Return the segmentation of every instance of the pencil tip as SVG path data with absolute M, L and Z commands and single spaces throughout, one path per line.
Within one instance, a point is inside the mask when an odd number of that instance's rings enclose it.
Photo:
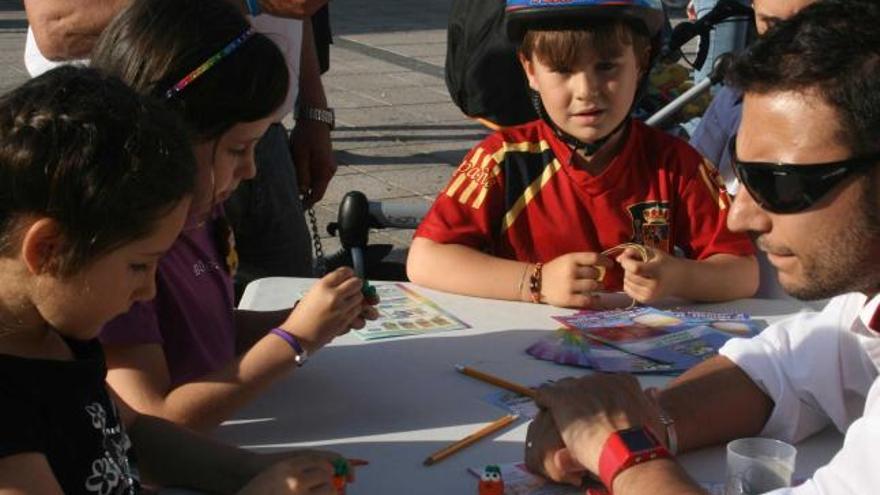
M 429 466 L 433 464 L 434 462 L 434 460 L 433 459 L 429 457 L 424 460 L 423 463 L 424 466 Z
M 460 364 L 453 365 L 457 371 L 462 371 L 464 370 L 464 366 Z

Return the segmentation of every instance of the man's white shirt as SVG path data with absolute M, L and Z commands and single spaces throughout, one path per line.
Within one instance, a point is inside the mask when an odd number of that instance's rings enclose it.
M 795 488 L 773 491 L 773 495 L 852 494 L 880 493 L 880 381 L 876 380 L 880 366 L 880 335 L 870 329 L 869 325 L 880 304 L 880 295 L 868 301 L 863 294 L 853 293 L 833 298 L 821 312 L 802 313 L 770 326 L 754 339 L 732 339 L 719 352 L 733 361 L 774 401 L 774 407 L 761 435 L 795 443 L 831 424 L 846 434 L 843 447 L 827 465 L 819 469 L 810 480 Z

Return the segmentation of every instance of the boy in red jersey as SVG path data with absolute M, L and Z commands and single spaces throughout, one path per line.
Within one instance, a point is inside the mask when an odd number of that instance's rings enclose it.
M 507 0 L 508 34 L 520 43 L 520 59 L 536 100 L 541 119 L 494 133 L 469 152 L 415 234 L 406 268 L 412 282 L 447 291 L 484 297 L 541 302 L 568 307 L 597 307 L 598 292 L 623 290 L 637 302 L 648 303 L 670 296 L 697 301 L 719 301 L 753 296 L 758 284 L 758 270 L 751 241 L 744 235 L 731 233 L 725 225 L 730 201 L 713 167 L 684 142 L 629 118 L 630 113 L 656 50 L 664 16 L 660 0 L 572 0 L 561 4 L 523 0 Z M 646 247 L 648 260 L 634 247 L 606 256 L 602 252 L 630 242 Z

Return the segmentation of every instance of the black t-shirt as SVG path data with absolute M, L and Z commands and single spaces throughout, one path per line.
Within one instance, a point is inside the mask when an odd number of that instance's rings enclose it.
M 88 342 L 67 341 L 75 357 L 73 361 L 30 359 L 0 354 L 0 457 L 25 453 L 42 453 L 47 459 L 58 482 L 66 494 L 132 494 L 140 491 L 136 473 L 127 456 L 130 444 L 105 386 L 106 366 L 102 348 L 96 339 Z

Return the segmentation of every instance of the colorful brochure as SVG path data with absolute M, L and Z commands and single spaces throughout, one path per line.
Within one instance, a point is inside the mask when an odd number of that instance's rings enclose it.
M 431 332 L 466 329 L 471 327 L 443 309 L 431 300 L 402 284 L 374 284 L 376 288 L 380 301 L 377 307 L 380 317 L 374 321 L 368 321 L 364 328 L 352 331 L 364 340 L 370 340 Z
M 750 337 L 758 332 L 758 322 L 741 313 L 717 313 L 686 311 L 663 311 L 649 306 L 625 310 L 601 311 L 587 311 L 565 316 L 553 317 L 567 326 L 529 347 L 525 352 L 537 358 L 564 364 L 591 368 L 608 372 L 649 373 L 670 373 L 681 372 L 714 355 L 725 342 L 735 336 Z

